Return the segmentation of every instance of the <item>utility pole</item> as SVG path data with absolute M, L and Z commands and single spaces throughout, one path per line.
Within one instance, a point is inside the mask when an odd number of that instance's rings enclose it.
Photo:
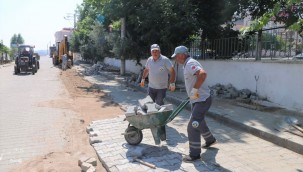
M 124 53 L 125 41 L 125 35 L 126 31 L 125 24 L 126 20 L 125 22 L 125 17 L 121 18 L 121 43 L 122 47 L 121 45 L 122 51 L 121 60 L 120 75 L 123 75 L 121 76 L 125 75 L 125 57 Z

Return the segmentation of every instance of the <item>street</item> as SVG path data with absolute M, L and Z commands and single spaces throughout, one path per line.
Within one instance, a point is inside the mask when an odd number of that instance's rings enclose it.
M 92 86 L 87 82 L 83 81 L 80 77 L 75 75 L 72 70 L 68 70 L 63 73 L 58 68 L 53 66 L 50 57 L 41 57 L 40 64 L 40 68 L 35 75 L 30 74 L 25 74 L 13 75 L 13 63 L 1 66 L 0 71 L 0 172 L 13 171 L 53 171 L 79 171 L 82 169 L 76 163 L 82 155 L 98 158 L 89 143 L 85 128 L 91 120 L 108 118 L 121 113 L 120 108 L 107 103 L 107 107 L 101 107 L 102 101 L 107 99 L 103 93 L 89 93 L 84 89 L 78 88 L 89 88 Z M 96 170 L 101 171 L 105 171 L 99 162 Z M 111 114 L 107 111 L 114 112 Z
M 0 69 L 0 98 L 0 139 L 0 171 L 5 171 L 29 158 L 49 152 L 54 150 L 63 148 L 64 144 L 64 131 L 61 129 L 68 119 L 73 114 L 66 109 L 66 110 L 52 108 L 43 106 L 39 106 L 39 102 L 44 102 L 56 99 L 58 95 L 66 95 L 65 91 L 61 89 L 62 85 L 57 77 L 59 71 L 52 67 L 48 60 L 41 60 L 41 68 L 36 75 L 27 74 L 13 75 L 13 64 Z M 66 113 L 66 117 L 61 116 L 62 113 Z
M 142 159 L 157 166 L 156 170 L 152 170 L 145 166 L 137 163 L 130 162 L 125 154 L 132 151 L 134 147 L 127 145 L 125 140 L 121 133 L 127 128 L 127 122 L 122 120 L 124 112 L 119 107 L 125 108 L 129 105 L 137 105 L 137 100 L 146 96 L 144 92 L 137 91 L 116 81 L 119 77 L 106 72 L 102 75 L 87 76 L 85 81 L 79 72 L 86 70 L 78 65 L 64 72 L 52 65 L 50 57 L 42 57 L 40 63 L 40 69 L 35 75 L 29 74 L 13 75 L 13 64 L 1 66 L 0 73 L 0 172 L 15 171 L 65 171 L 72 172 L 81 170 L 77 163 L 80 157 L 95 157 L 98 161 L 96 171 L 100 172 L 111 171 L 303 171 L 303 159 L 301 155 L 247 133 L 235 129 L 209 118 L 207 120 L 210 128 L 219 142 L 212 149 L 202 150 L 202 160 L 191 164 L 181 163 L 181 156 L 188 153 L 188 141 L 186 129 L 189 111 L 185 110 L 173 121 L 168 124 L 167 133 L 168 141 L 163 143 L 162 147 L 154 146 L 154 141 L 149 130 L 144 130 L 144 136 L 141 146 L 146 150 Z M 86 131 L 86 126 L 91 126 L 93 130 L 98 130 L 103 142 L 89 145 L 89 136 Z M 175 97 L 181 95 L 181 92 L 173 92 Z M 98 159 L 98 155 L 101 158 L 103 165 Z M 103 76 L 111 76 L 112 80 Z M 229 108 L 229 112 L 236 109 Z M 227 111 L 228 107 L 222 110 Z

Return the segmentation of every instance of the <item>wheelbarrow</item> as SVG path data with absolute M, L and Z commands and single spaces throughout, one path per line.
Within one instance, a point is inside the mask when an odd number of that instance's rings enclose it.
M 121 134 L 124 135 L 126 141 L 131 145 L 136 145 L 140 144 L 143 138 L 143 135 L 142 130 L 145 129 L 151 129 L 152 134 L 156 145 L 159 145 L 161 140 L 163 141 L 166 135 L 166 130 L 161 126 L 164 126 L 175 118 L 186 106 L 189 102 L 189 99 L 187 99 L 177 106 L 177 107 L 174 111 L 172 110 L 160 112 L 152 113 L 154 114 L 142 115 L 138 115 L 130 116 L 125 118 L 129 123 L 127 128 L 124 133 Z

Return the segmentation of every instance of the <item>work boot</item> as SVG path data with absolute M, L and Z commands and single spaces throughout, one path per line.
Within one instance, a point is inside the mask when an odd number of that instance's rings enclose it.
M 199 154 L 199 156 L 193 156 L 187 155 L 183 157 L 182 161 L 188 163 L 190 163 L 201 158 Z
M 213 141 L 204 143 L 202 146 L 202 148 L 206 148 L 204 149 L 208 148 L 213 145 L 217 143 L 217 141 L 215 138 Z

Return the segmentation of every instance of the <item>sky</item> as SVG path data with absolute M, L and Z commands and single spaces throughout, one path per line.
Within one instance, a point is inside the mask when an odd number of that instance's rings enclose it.
M 55 39 L 54 35 L 56 31 L 60 31 L 63 27 L 73 27 L 73 19 L 69 20 L 63 19 L 65 17 L 73 15 L 75 10 L 76 10 L 77 6 L 81 4 L 83 0 L 0 0 L 0 41 L 2 40 L 4 45 L 10 47 L 10 40 L 14 34 L 21 34 L 26 44 L 35 45 L 35 50 L 45 50 L 51 45 L 55 43 Z

